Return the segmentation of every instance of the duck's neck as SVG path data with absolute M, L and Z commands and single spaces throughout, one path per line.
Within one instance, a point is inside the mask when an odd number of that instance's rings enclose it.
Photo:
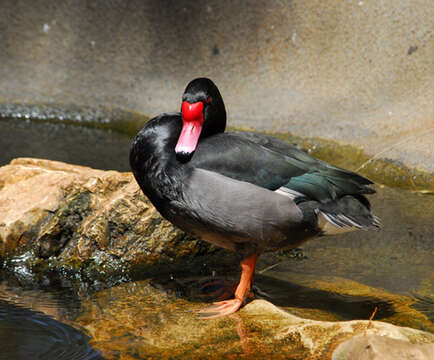
M 165 200 L 174 200 L 180 193 L 180 188 L 182 184 L 180 180 L 183 169 L 176 159 L 174 148 L 181 129 L 181 123 L 179 114 L 171 114 L 163 117 L 154 119 L 147 123 L 143 129 L 139 132 L 134 141 L 130 154 L 130 161 L 133 172 L 136 179 L 143 191 L 158 209 L 159 203 Z

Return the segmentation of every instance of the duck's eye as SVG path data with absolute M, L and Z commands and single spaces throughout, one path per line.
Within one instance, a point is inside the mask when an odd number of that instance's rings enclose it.
M 209 96 L 206 100 L 206 103 L 210 103 L 211 102 L 211 98 Z

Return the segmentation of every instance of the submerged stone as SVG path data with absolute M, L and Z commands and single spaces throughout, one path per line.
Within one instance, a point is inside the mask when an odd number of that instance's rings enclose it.
M 402 328 L 379 321 L 360 320 L 337 322 L 308 320 L 298 317 L 280 309 L 265 300 L 255 300 L 247 305 L 234 315 L 210 320 L 203 320 L 198 317 L 197 310 L 207 305 L 199 300 L 194 301 L 176 291 L 168 291 L 154 285 L 148 280 L 113 287 L 95 294 L 82 303 L 82 313 L 74 322 L 92 336 L 91 344 L 94 348 L 99 349 L 106 358 L 124 357 L 133 359 L 150 358 L 180 358 L 217 359 L 222 358 L 324 359 L 331 358 L 340 344 L 358 337 L 370 339 L 378 335 L 391 341 L 398 341 L 411 351 L 418 350 L 421 346 L 412 344 L 428 344 L 434 342 L 434 335 L 429 333 L 409 328 Z

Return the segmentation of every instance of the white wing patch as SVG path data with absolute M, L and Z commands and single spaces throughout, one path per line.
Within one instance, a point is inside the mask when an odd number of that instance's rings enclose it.
M 341 234 L 344 233 L 364 229 L 364 227 L 346 216 L 342 214 L 330 214 L 317 209 L 316 211 L 318 219 L 318 227 L 327 235 Z
M 274 192 L 284 196 L 288 197 L 292 200 L 293 200 L 298 197 L 305 197 L 305 195 L 301 193 L 294 190 L 290 189 L 286 187 L 281 187 L 274 191 Z
M 323 211 L 319 209 L 314 209 L 317 216 L 317 221 L 318 227 L 322 230 L 323 234 L 328 235 L 342 234 L 343 233 L 359 230 L 378 230 L 381 226 L 381 221 L 377 216 L 371 215 L 366 219 L 360 219 L 361 223 L 354 219 L 341 213 L 334 214 Z M 307 197 L 304 194 L 286 187 L 281 187 L 273 192 L 282 195 L 292 200 L 299 197 Z

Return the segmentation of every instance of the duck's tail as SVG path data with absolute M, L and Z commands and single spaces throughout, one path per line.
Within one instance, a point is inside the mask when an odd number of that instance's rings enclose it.
M 338 234 L 351 231 L 360 230 L 379 230 L 381 227 L 381 222 L 378 217 L 371 213 L 369 201 L 362 195 L 347 195 L 324 204 L 321 204 L 315 211 L 317 216 L 318 226 L 321 230 L 322 235 L 329 235 Z

